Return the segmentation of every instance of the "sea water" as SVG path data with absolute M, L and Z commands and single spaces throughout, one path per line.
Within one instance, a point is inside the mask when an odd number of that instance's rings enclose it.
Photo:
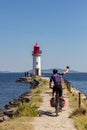
M 22 73 L 0 73 L 0 106 L 4 106 L 5 105 L 10 101 L 14 99 L 16 99 L 23 93 L 29 91 L 30 87 L 29 83 L 20 83 L 16 82 L 17 79 L 24 76 L 24 74 Z
M 14 99 L 16 99 L 22 94 L 25 92 L 29 91 L 30 89 L 30 84 L 28 83 L 20 83 L 16 82 L 17 79 L 21 77 L 24 77 L 25 76 L 24 73 L 0 73 L 0 106 L 4 106 L 5 105 L 10 101 Z M 68 73 L 67 75 L 63 76 L 63 78 L 69 81 L 72 86 L 78 90 L 79 90 L 86 95 L 87 95 L 87 73 Z M 45 77 L 49 77 L 49 79 L 52 74 L 53 73 L 45 73 L 43 74 Z

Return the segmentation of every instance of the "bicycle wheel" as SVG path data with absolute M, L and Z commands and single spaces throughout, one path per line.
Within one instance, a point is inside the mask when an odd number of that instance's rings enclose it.
M 56 115 L 57 117 L 60 109 L 59 98 L 59 97 L 58 93 L 56 93 L 56 104 L 55 109 Z

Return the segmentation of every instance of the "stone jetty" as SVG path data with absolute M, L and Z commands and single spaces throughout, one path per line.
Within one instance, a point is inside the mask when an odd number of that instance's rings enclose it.
M 31 87 L 31 90 L 30 90 L 29 91 L 22 94 L 17 98 L 19 99 L 12 99 L 14 100 L 7 102 L 9 103 L 5 105 L 4 108 L 0 107 L 0 122 L 7 121 L 9 120 L 15 115 L 19 105 L 21 105 L 19 104 L 26 102 L 24 103 L 28 102 L 27 103 L 31 100 L 31 91 L 33 89 L 37 88 L 39 86 L 40 82 L 34 78 L 30 77 L 23 77 L 16 80 L 16 82 L 19 82 L 30 83 Z

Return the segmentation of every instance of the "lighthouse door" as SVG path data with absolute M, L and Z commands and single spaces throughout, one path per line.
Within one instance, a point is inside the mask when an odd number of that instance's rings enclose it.
M 35 75 L 39 75 L 39 69 L 36 69 L 35 74 Z

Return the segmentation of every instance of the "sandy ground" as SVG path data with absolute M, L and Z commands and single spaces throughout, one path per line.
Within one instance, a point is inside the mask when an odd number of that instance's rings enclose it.
M 42 93 L 43 99 L 44 99 L 42 104 L 39 109 L 41 113 L 41 116 L 40 117 L 36 117 L 33 123 L 32 123 L 34 127 L 34 130 L 77 130 L 75 127 L 73 120 L 70 118 L 69 117 L 69 116 L 71 113 L 72 112 L 69 106 L 69 103 L 68 98 L 66 92 L 67 94 L 67 90 L 65 90 L 67 89 L 63 90 L 63 97 L 64 97 L 66 101 L 66 105 L 65 106 L 62 110 L 63 111 L 58 113 L 60 114 L 57 116 L 56 117 L 55 110 L 54 108 L 50 106 L 50 102 L 49 101 L 51 97 L 51 92 L 52 90 L 50 89 L 48 90 L 43 94 Z

